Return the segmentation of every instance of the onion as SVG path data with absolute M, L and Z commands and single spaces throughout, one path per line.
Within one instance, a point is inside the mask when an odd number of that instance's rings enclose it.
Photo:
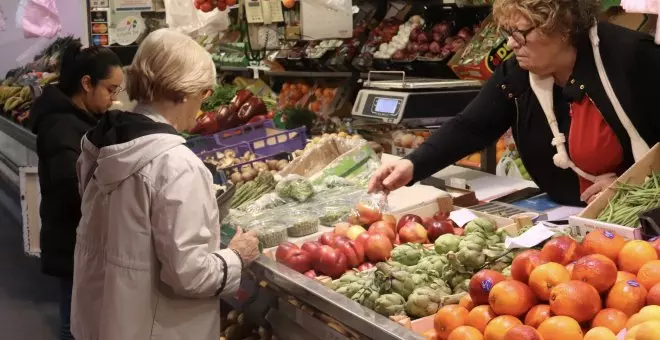
M 472 32 L 466 27 L 462 27 L 464 28 L 461 28 L 457 34 L 457 35 L 465 40 L 470 40 L 472 36 Z
M 423 32 L 418 36 L 417 42 L 421 44 L 424 43 L 428 43 L 430 39 L 429 35 L 427 33 Z
M 405 53 L 404 55 L 403 51 L 400 50 L 393 53 L 392 58 L 394 60 L 401 60 L 405 59 Z
M 416 28 L 412 30 L 410 34 L 410 39 L 414 41 L 417 41 L 418 37 L 422 32 L 421 29 L 417 28 Z
M 428 51 L 429 51 L 429 44 L 427 43 L 422 44 L 420 43 L 418 47 L 418 52 L 424 53 Z
M 413 15 L 409 20 L 409 22 L 413 23 L 422 24 L 422 19 L 420 15 Z
M 444 44 L 447 45 L 451 45 L 455 39 L 454 37 L 447 37 L 446 39 L 445 37 Z
M 458 38 L 453 41 L 451 45 L 452 51 L 452 52 L 456 52 L 465 45 L 465 40 L 461 39 L 463 38 Z
M 441 51 L 441 47 L 438 42 L 435 41 L 431 43 L 429 47 L 429 51 L 435 53 L 440 53 Z
M 449 24 L 445 22 L 440 22 L 442 23 L 435 24 L 432 28 L 432 32 L 435 33 L 439 33 L 443 35 L 448 36 L 450 33 L 451 29 Z
M 414 43 L 414 42 L 410 45 L 412 45 L 412 51 L 410 52 L 418 52 L 419 48 L 419 44 L 418 43 Z
M 384 43 L 379 46 L 379 52 L 384 53 L 387 51 L 388 47 L 388 43 Z

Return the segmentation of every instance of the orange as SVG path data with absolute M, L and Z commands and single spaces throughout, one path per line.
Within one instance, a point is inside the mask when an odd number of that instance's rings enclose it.
M 635 340 L 656 340 L 660 339 L 660 321 L 656 320 L 651 320 L 653 321 L 648 321 L 643 323 L 639 325 L 639 329 L 637 331 L 635 335 Z
M 660 258 L 660 237 L 654 237 L 648 240 L 648 242 L 655 248 L 659 258 Z
M 459 304 L 459 305 L 465 308 L 469 311 L 473 309 L 474 308 L 474 304 L 470 295 L 468 294 L 466 294 L 460 299 Z
M 572 275 L 572 270 L 573 272 L 574 266 L 576 261 L 574 261 L 565 266 L 569 273 L 570 274 Z
M 460 326 L 453 330 L 448 336 L 447 340 L 484 340 L 482 333 L 474 327 L 466 326 Z
M 524 319 L 524 324 L 532 327 L 537 328 L 544 321 L 553 316 L 549 305 L 536 305 L 529 310 Z
M 537 304 L 537 299 L 530 287 L 520 281 L 514 280 L 507 280 L 498 283 L 493 287 L 489 295 L 489 303 L 493 310 L 499 315 L 510 315 L 519 317 L 525 314 L 533 306 Z
M 592 231 L 586 235 L 582 243 L 582 247 L 587 254 L 600 254 L 609 258 L 613 261 L 617 261 L 618 257 L 620 251 L 626 243 L 626 240 L 622 237 L 614 232 L 602 230 Z
M 646 289 L 638 282 L 634 280 L 630 280 L 628 281 L 622 281 L 614 285 L 607 296 L 606 303 L 606 307 L 617 309 L 625 313 L 629 317 L 639 311 L 645 305 L 647 293 Z
M 543 338 L 538 331 L 534 328 L 529 326 L 523 325 L 517 325 L 507 331 L 505 338 L 507 340 L 543 340 Z
M 572 280 L 561 284 L 552 289 L 549 303 L 552 311 L 555 315 L 562 316 L 568 316 L 579 322 L 583 322 L 591 320 L 602 308 L 602 303 L 598 291 L 590 285 L 581 281 Z
M 535 267 L 548 261 L 541 260 L 541 251 L 534 249 L 529 249 L 531 250 L 526 250 L 517 255 L 513 260 L 511 266 L 511 278 L 520 281 L 524 283 L 528 283 L 529 276 Z
M 507 340 L 506 333 L 512 328 L 518 325 L 521 325 L 522 323 L 518 318 L 508 315 L 503 315 L 495 318 L 489 322 L 485 329 L 484 336 L 484 340 Z
M 617 268 L 615 263 L 607 256 L 599 254 L 591 254 L 583 257 L 577 260 L 572 271 L 571 279 L 585 282 L 593 286 L 599 293 L 603 293 L 613 286 L 616 281 L 617 273 Z
M 425 340 L 440 340 L 440 338 L 438 338 L 437 332 L 433 328 L 424 332 L 422 335 L 423 336 Z
M 548 262 L 556 262 L 566 266 L 576 258 L 578 245 L 576 241 L 567 236 L 559 236 L 548 241 L 541 250 L 541 259 L 542 259 Z
M 613 332 L 613 333 L 617 334 L 625 327 L 628 320 L 628 316 L 623 312 L 619 310 L 611 308 L 605 308 L 598 313 L 594 318 L 591 323 L 591 328 L 599 327 L 603 327 L 607 328 Z
M 488 299 L 491 289 L 498 283 L 507 280 L 505 276 L 499 272 L 492 270 L 485 269 L 474 274 L 470 280 L 468 291 L 474 305 L 484 305 L 488 304 Z
M 613 333 L 610 329 L 603 327 L 595 327 L 597 328 L 593 328 L 587 332 L 584 336 L 583 340 L 617 340 L 615 333 Z
M 658 255 L 654 247 L 648 242 L 640 240 L 634 240 L 626 243 L 619 253 L 618 262 L 618 266 L 619 270 L 626 271 L 636 275 L 641 267 L 648 262 L 653 261 L 658 259 Z
M 551 289 L 561 283 L 569 281 L 571 279 L 570 274 L 566 267 L 560 264 L 551 262 L 537 266 L 531 273 L 529 277 L 529 286 L 538 298 L 543 301 L 548 301 Z
M 656 284 L 648 291 L 646 300 L 646 304 L 649 305 L 660 305 L 660 283 Z
M 567 316 L 556 316 L 550 318 L 542 323 L 538 328 L 539 333 L 541 334 L 544 340 L 583 340 L 583 333 L 582 329 L 577 321 Z
M 660 260 L 655 260 L 647 263 L 642 266 L 639 270 L 637 274 L 637 281 L 641 284 L 649 291 L 655 284 L 660 283 Z
M 453 330 L 465 324 L 469 313 L 466 308 L 458 305 L 447 305 L 438 310 L 434 317 L 434 327 L 440 339 L 446 339 Z
M 488 323 L 497 316 L 497 315 L 489 305 L 482 305 L 473 308 L 469 313 L 467 320 L 466 325 L 473 327 L 477 329 L 483 333 Z
M 620 281 L 636 280 L 638 278 L 633 274 L 628 272 L 622 271 L 618 271 L 617 274 L 617 278 L 615 283 L 617 283 Z

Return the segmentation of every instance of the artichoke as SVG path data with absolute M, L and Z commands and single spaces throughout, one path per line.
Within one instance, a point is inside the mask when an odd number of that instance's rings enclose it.
M 374 309 L 379 314 L 386 316 L 405 314 L 404 311 L 406 300 L 400 295 L 396 293 L 391 293 L 382 295 L 376 299 Z
M 447 260 L 446 256 L 438 255 L 432 255 L 434 256 L 423 257 L 415 267 L 415 271 L 425 271 L 434 270 L 439 273 L 443 273 L 445 269 L 446 263 L 447 265 Z
M 415 285 L 411 275 L 408 271 L 397 268 L 382 262 L 376 265 L 377 270 L 375 272 L 377 283 L 381 288 L 381 292 L 386 293 L 393 292 L 397 293 L 406 299 L 411 294 L 415 287 Z
M 451 251 L 455 252 L 459 250 L 459 244 L 462 238 L 461 236 L 452 234 L 443 234 L 436 239 L 434 243 L 435 252 L 441 255 L 446 254 Z
M 380 295 L 378 291 L 372 287 L 365 286 L 357 292 L 350 297 L 350 299 L 357 302 L 370 309 L 374 309 L 376 301 Z
M 474 232 L 481 232 L 487 234 L 491 234 L 495 232 L 497 228 L 494 222 L 486 218 L 478 218 L 469 222 L 465 227 L 465 234 L 467 235 Z
M 422 317 L 432 315 L 437 312 L 442 305 L 443 298 L 447 295 L 430 287 L 420 287 L 413 291 L 408 298 L 405 307 L 405 311 L 409 316 Z
M 409 243 L 405 243 L 394 248 L 391 253 L 392 260 L 407 266 L 411 266 L 416 265 L 421 258 L 423 254 L 423 247 L 421 244 Z
M 461 276 L 457 276 L 457 279 L 451 281 L 453 289 L 452 292 L 455 294 L 461 293 L 470 291 L 469 290 L 470 278 L 466 278 Z

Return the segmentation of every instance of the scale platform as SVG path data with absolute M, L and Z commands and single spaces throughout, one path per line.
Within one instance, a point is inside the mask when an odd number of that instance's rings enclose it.
M 419 78 L 405 78 L 405 72 L 395 71 L 377 72 L 372 70 L 364 84 L 364 88 L 359 91 L 353 106 L 352 113 L 353 117 L 380 121 L 385 123 L 398 124 L 405 120 L 412 125 L 427 126 L 437 124 L 441 124 L 461 112 L 476 96 L 481 88 L 481 81 Z M 371 80 L 373 73 L 401 75 L 401 79 L 391 80 Z
M 544 212 L 535 211 L 527 209 L 522 208 L 511 204 L 493 201 L 492 202 L 484 203 L 477 205 L 469 207 L 469 209 L 474 210 L 492 215 L 508 218 L 517 214 L 533 212 L 533 213 L 540 214 L 537 220 L 542 221 L 547 220 L 547 214 Z

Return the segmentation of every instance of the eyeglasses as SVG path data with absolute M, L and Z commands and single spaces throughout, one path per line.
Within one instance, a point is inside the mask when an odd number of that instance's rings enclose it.
M 519 45 L 523 46 L 527 43 L 526 39 L 527 35 L 533 31 L 536 27 L 533 27 L 526 30 L 510 30 L 502 28 L 500 30 L 504 38 L 508 39 L 510 37 L 514 39 Z

